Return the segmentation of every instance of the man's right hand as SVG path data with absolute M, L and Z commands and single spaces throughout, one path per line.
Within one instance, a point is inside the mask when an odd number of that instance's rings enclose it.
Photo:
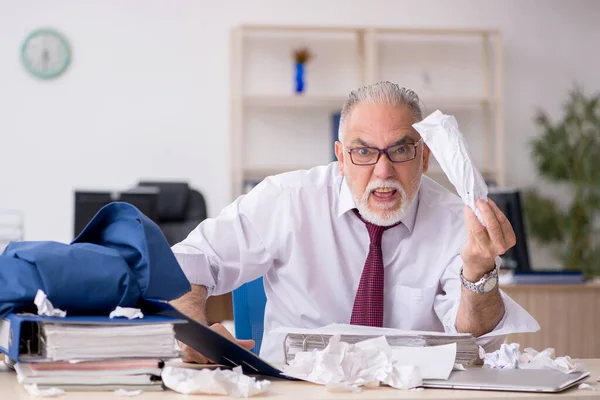
M 184 353 L 181 359 L 185 362 L 192 362 L 200 364 L 207 364 L 213 362 L 206 357 L 190 347 L 180 342 L 180 346 Z M 233 336 L 223 325 L 217 323 L 210 326 L 213 330 L 230 340 L 236 342 L 241 346 L 249 350 L 253 348 L 255 344 L 254 340 L 236 340 Z

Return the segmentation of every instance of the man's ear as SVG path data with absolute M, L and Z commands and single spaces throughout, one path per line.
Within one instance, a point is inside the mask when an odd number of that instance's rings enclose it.
M 423 173 L 429 172 L 428 171 L 430 154 L 430 150 L 428 146 L 423 142 L 423 151 L 422 155 L 423 159 Z
M 344 175 L 344 152 L 343 145 L 341 142 L 337 141 L 335 143 L 335 152 L 338 162 L 339 169 L 342 176 Z

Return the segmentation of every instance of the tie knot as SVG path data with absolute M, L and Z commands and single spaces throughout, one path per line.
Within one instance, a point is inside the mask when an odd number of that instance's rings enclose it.
M 370 243 L 379 246 L 381 245 L 381 241 L 384 231 L 393 227 L 399 224 L 401 222 L 388 226 L 382 226 L 374 224 L 363 219 L 358 210 L 354 209 L 355 213 L 358 217 L 366 226 L 370 239 Z

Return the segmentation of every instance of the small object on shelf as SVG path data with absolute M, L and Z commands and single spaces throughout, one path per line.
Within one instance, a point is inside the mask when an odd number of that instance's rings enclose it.
M 305 87 L 304 74 L 305 70 L 304 66 L 312 57 L 312 55 L 307 48 L 301 48 L 294 51 L 295 67 L 295 81 L 296 85 L 295 90 L 296 94 L 300 94 L 304 92 Z

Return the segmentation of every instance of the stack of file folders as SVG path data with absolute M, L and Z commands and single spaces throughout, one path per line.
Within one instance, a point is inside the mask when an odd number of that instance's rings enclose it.
M 474 337 L 470 334 L 417 331 L 413 331 L 385 328 L 373 328 L 353 325 L 333 324 L 321 328 L 313 329 L 279 328 L 273 332 L 286 334 L 284 341 L 286 363 L 294 359 L 296 353 L 306 351 L 321 350 L 326 347 L 331 337 L 335 335 L 340 335 L 340 340 L 351 344 L 375 337 L 384 336 L 390 346 L 407 346 L 418 347 L 444 345 L 451 343 L 457 343 L 457 352 L 455 362 L 461 364 L 470 365 L 476 362 L 479 357 L 478 346 Z
M 11 337 L 19 339 L 10 343 L 0 343 L 0 349 L 12 359 L 17 361 L 15 365 L 18 381 L 24 385 L 36 384 L 39 389 L 55 387 L 68 391 L 111 391 L 119 389 L 130 390 L 156 391 L 163 390 L 161 371 L 165 360 L 174 358 L 180 355 L 176 345 L 174 324 L 182 321 L 160 316 L 145 316 L 141 319 L 135 319 L 100 317 L 41 317 L 29 314 L 10 314 L 0 321 L 0 337 Z

